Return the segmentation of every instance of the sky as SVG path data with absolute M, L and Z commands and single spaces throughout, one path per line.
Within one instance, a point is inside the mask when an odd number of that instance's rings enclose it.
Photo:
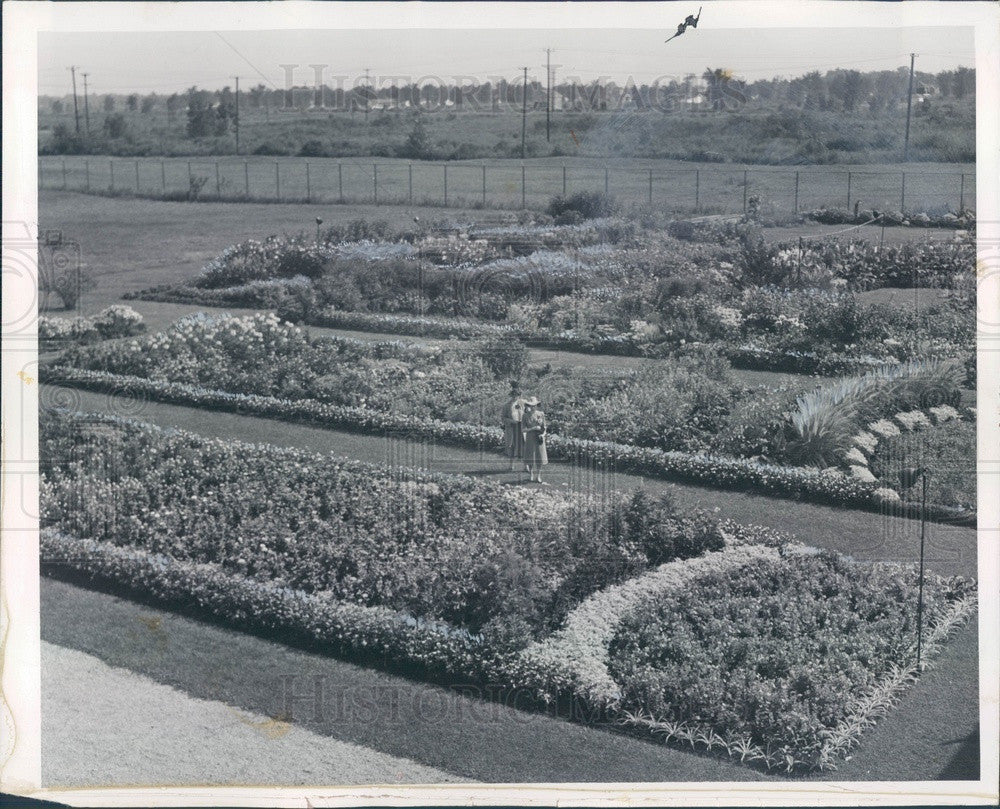
M 393 83 L 388 77 L 406 77 L 406 82 L 438 77 L 449 82 L 457 76 L 494 81 L 500 77 L 519 82 L 523 66 L 529 67 L 529 77 L 545 81 L 545 48 L 551 48 L 556 81 L 574 76 L 586 81 L 605 76 L 621 84 L 630 76 L 640 83 L 702 73 L 706 68 L 725 67 L 747 80 L 777 76 L 796 77 L 812 70 L 854 69 L 862 71 L 898 68 L 909 64 L 909 54 L 915 51 L 917 70 L 934 73 L 962 65 L 975 66 L 972 28 L 793 28 L 771 29 L 713 28 L 704 18 L 699 27 L 665 44 L 673 29 L 415 29 L 48 33 L 39 34 L 39 95 L 64 95 L 71 92 L 69 65 L 88 72 L 90 93 L 173 93 L 195 85 L 210 90 L 233 84 L 231 76 L 240 76 L 243 88 L 262 83 L 276 89 L 285 87 L 289 64 L 294 85 L 315 85 L 315 65 L 322 65 L 323 79 L 333 87 L 335 76 L 347 77 L 346 86 L 353 86 L 367 67 L 382 87 Z

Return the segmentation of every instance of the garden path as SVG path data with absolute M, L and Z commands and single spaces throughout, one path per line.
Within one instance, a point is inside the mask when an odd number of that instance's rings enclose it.
M 176 427 L 212 437 L 273 444 L 335 454 L 373 463 L 420 467 L 439 472 L 468 474 L 512 485 L 538 485 L 523 482 L 523 474 L 508 471 L 508 463 L 493 452 L 342 431 L 293 423 L 75 389 L 44 385 L 41 390 L 42 404 L 58 402 L 73 409 L 134 417 L 165 427 Z M 839 507 L 813 504 L 755 494 L 719 490 L 558 462 L 546 466 L 544 478 L 553 488 L 601 490 L 644 488 L 669 491 L 679 506 L 716 509 L 721 517 L 762 524 L 787 532 L 812 545 L 834 549 L 860 559 L 916 562 L 919 554 L 919 526 L 916 521 Z M 973 528 L 932 523 L 927 528 L 926 562 L 930 570 L 941 574 L 975 576 L 977 567 L 977 533 Z

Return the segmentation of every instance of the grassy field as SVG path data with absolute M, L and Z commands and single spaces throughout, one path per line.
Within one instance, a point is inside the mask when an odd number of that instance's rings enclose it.
M 184 200 L 196 184 L 203 199 L 369 203 L 373 205 L 425 204 L 441 207 L 544 208 L 553 196 L 566 192 L 606 190 L 624 205 L 649 206 L 661 211 L 740 213 L 751 195 L 760 195 L 766 213 L 778 216 L 822 207 L 871 209 L 939 213 L 975 206 L 974 165 L 933 163 L 776 167 L 713 166 L 683 161 L 636 159 L 539 158 L 522 161 L 508 159 L 439 163 L 398 159 L 266 157 L 116 158 L 96 157 L 41 157 L 39 184 L 42 188 Z
M 525 146 L 525 156 L 640 157 L 708 160 L 771 165 L 872 163 L 898 160 L 903 152 L 904 110 L 897 108 L 876 113 L 866 110 L 777 109 L 771 104 L 752 101 L 743 109 L 695 110 L 643 111 L 625 108 L 586 112 L 554 111 L 547 136 L 544 111 L 528 107 Z M 505 102 L 498 111 L 441 109 L 358 112 L 311 109 L 266 110 L 243 104 L 240 111 L 240 151 L 245 154 L 352 156 L 399 156 L 451 160 L 466 158 L 519 158 L 521 154 L 521 106 Z M 191 138 L 186 133 L 187 115 L 183 108 L 171 117 L 163 107 L 145 114 L 126 109 L 120 99 L 115 116 L 121 134 L 112 138 L 105 129 L 106 112 L 91 109 L 91 135 L 82 139 L 87 153 L 130 155 L 182 155 L 233 154 L 237 152 L 233 128 L 220 135 Z M 911 122 L 910 157 L 917 161 L 971 161 L 975 154 L 975 109 L 972 97 L 936 101 L 929 115 L 919 104 Z M 46 104 L 39 108 L 39 147 L 59 154 L 65 146 L 53 131 L 58 124 L 73 132 L 72 106 L 55 115 Z M 409 140 L 419 119 L 423 134 L 416 146 Z

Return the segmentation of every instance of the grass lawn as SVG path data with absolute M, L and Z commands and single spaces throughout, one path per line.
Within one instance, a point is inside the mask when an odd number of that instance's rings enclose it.
M 110 413 L 139 419 L 165 427 L 177 427 L 207 436 L 250 442 L 261 442 L 335 454 L 373 463 L 423 467 L 434 471 L 489 477 L 517 486 L 520 481 L 518 473 L 507 472 L 507 462 L 494 453 L 425 442 L 351 433 L 267 419 L 45 385 L 40 392 L 42 405 L 57 403 L 74 410 Z M 791 533 L 809 544 L 833 549 L 865 560 L 917 561 L 919 548 L 919 524 L 913 520 L 738 492 L 728 492 L 566 463 L 550 463 L 543 477 L 554 488 L 598 490 L 646 488 L 670 491 L 679 507 L 718 508 L 719 515 L 743 522 L 763 524 Z M 928 568 L 939 574 L 977 576 L 977 546 L 975 529 L 932 523 L 928 527 L 926 556 Z
M 49 578 L 42 578 L 42 637 L 45 642 L 91 654 L 109 665 L 128 669 L 198 699 L 221 701 L 241 711 L 266 716 L 287 716 L 286 687 L 295 695 L 308 695 L 290 703 L 293 725 L 316 734 L 482 782 L 723 781 L 771 780 L 760 772 L 720 759 L 692 754 L 537 713 L 526 713 L 510 706 L 471 697 L 454 690 L 424 684 L 186 618 L 151 607 Z M 318 718 L 312 698 L 318 677 L 323 685 L 324 709 Z M 322 773 L 315 773 L 314 783 L 331 783 Z M 87 700 L 78 707 L 85 715 L 91 708 Z

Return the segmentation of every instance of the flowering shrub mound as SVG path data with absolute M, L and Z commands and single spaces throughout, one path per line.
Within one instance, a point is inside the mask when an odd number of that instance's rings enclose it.
M 122 305 L 111 305 L 92 317 L 63 318 L 41 315 L 38 321 L 38 338 L 43 350 L 69 343 L 89 344 L 97 341 L 138 335 L 146 329 L 141 314 L 130 307 Z
M 651 714 L 660 727 L 689 725 L 700 729 L 707 740 L 713 733 L 721 745 L 773 765 L 818 767 L 828 763 L 831 748 L 839 748 L 853 715 L 878 688 L 912 662 L 915 654 L 915 611 L 917 580 L 914 570 L 887 565 L 863 566 L 831 552 L 786 554 L 758 557 L 729 572 L 709 570 L 686 584 L 642 603 L 623 617 L 609 645 L 608 672 L 621 693 L 622 705 Z M 924 586 L 926 639 L 951 619 L 957 604 L 974 593 L 971 581 L 930 577 Z
M 667 503 L 632 502 L 625 521 L 620 515 L 626 503 L 582 495 L 558 494 L 481 482 L 465 476 L 447 476 L 376 467 L 266 446 L 240 445 L 113 419 L 47 412 L 42 420 L 44 523 L 83 539 L 98 539 L 194 563 L 213 563 L 233 573 L 358 604 L 387 606 L 422 619 L 445 621 L 459 631 L 517 640 L 543 630 L 592 591 L 668 559 L 695 556 L 720 544 L 718 527 L 708 515 L 678 515 Z

